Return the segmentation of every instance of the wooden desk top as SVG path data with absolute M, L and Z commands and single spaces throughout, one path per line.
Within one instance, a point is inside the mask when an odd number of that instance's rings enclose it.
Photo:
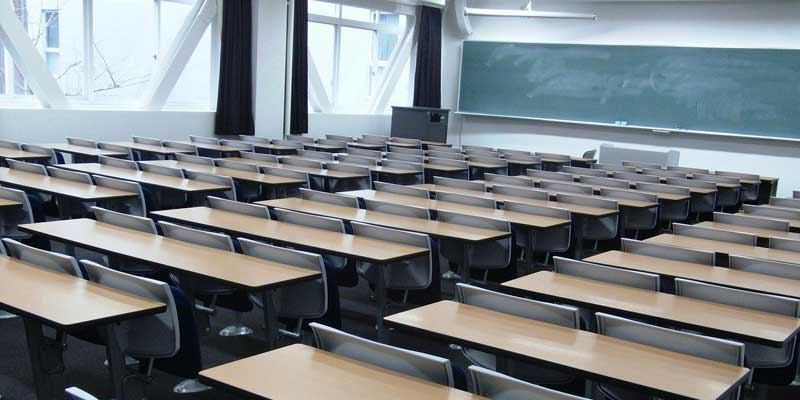
M 128 257 L 168 269 L 206 278 L 249 289 L 263 289 L 282 285 L 293 282 L 318 278 L 320 273 L 305 269 L 199 245 L 102 223 L 88 219 L 73 219 L 59 221 L 21 225 L 19 229 L 55 240 L 91 249 L 103 253 Z
M 546 271 L 542 271 L 503 283 L 503 286 L 552 301 L 562 302 L 595 310 L 626 315 L 671 324 L 712 334 L 774 346 L 779 346 L 794 337 L 800 329 L 800 319 L 794 318 L 678 296 L 623 286 Z
M 439 201 L 370 190 L 356 190 L 358 191 L 340 192 L 339 194 L 397 204 L 414 206 L 436 210 L 447 211 L 510 222 L 513 224 L 523 225 L 534 229 L 549 229 L 568 224 L 570 221 L 562 219 L 494 209 L 465 205 L 457 203 Z
M 427 249 L 351 235 L 311 228 L 299 225 L 269 220 L 203 207 L 179 209 L 153 212 L 156 218 L 194 225 L 227 232 L 233 236 L 237 235 L 289 244 L 304 247 L 320 253 L 331 254 L 379 263 L 387 263 L 427 254 Z
M 163 312 L 166 308 L 165 304 L 149 300 L 69 275 L 45 269 L 0 254 L 0 308 L 19 315 L 36 320 L 49 326 L 65 330 L 72 330 L 135 318 L 135 317 Z
M 571 204 L 552 201 L 536 200 L 523 197 L 512 196 L 487 192 L 482 192 L 431 184 L 420 184 L 413 186 L 436 192 L 461 194 L 478 197 L 491 198 L 499 202 L 509 201 L 566 209 L 575 214 L 584 215 L 594 217 L 599 217 L 617 214 L 617 210 L 608 209 Z
M 255 203 L 271 207 L 281 208 L 311 214 L 341 219 L 348 221 L 357 221 L 397 229 L 427 234 L 435 237 L 473 242 L 480 242 L 500 239 L 510 236 L 510 233 L 483 229 L 423 219 L 400 216 L 361 209 L 339 206 L 295 198 L 274 199 Z
M 573 161 L 570 159 L 571 160 L 563 159 L 559 159 L 543 157 L 544 158 L 541 158 L 542 163 L 561 164 L 569 164 Z
M 22 203 L 21 203 L 14 201 L 0 198 L 0 208 L 13 208 L 22 206 Z
M 541 165 L 542 163 L 543 162 L 530 161 L 515 159 L 506 159 L 507 163 L 510 165 L 519 165 L 524 166 L 537 165 Z
M 574 182 L 569 182 L 553 181 L 551 182 L 560 183 L 573 184 L 587 186 L 591 186 L 595 194 L 601 193 L 601 189 L 627 190 L 629 191 L 653 194 L 657 195 L 659 200 L 670 201 L 682 201 L 690 199 L 690 196 L 686 196 L 669 193 L 656 192 L 640 190 L 635 188 L 635 182 L 629 182 L 633 187 L 625 189 L 600 185 L 594 185 L 583 183 L 578 181 Z M 531 180 L 538 185 L 543 181 L 547 181 L 549 180 L 523 175 L 519 175 L 519 177 L 523 177 Z M 579 179 L 581 175 L 577 175 L 573 174 L 573 179 Z M 629 206 L 632 206 L 636 203 L 631 202 Z M 491 184 L 487 184 L 488 187 Z M 621 199 L 615 199 L 619 201 Z
M 364 178 L 368 175 L 338 171 L 334 171 L 325 169 L 319 169 L 292 165 L 282 164 L 278 164 L 256 160 L 233 157 L 231 158 L 225 158 L 224 160 L 234 161 L 261 166 L 274 168 L 278 168 L 306 173 L 313 176 L 342 179 L 357 179 Z
M 492 169 L 505 168 L 508 166 L 507 165 L 478 162 L 468 161 L 468 165 L 473 168 L 486 169 Z
M 304 185 L 306 181 L 302 180 L 278 176 L 227 168 L 222 168 L 209 165 L 171 160 L 158 160 L 156 161 L 143 161 L 142 163 L 164 166 L 198 172 L 227 176 L 235 179 L 267 185 Z
M 58 166 L 65 169 L 124 180 L 133 181 L 138 183 L 187 192 L 199 193 L 202 192 L 211 192 L 229 189 L 228 186 L 217 185 L 195 180 L 184 179 L 176 177 L 131 170 L 123 168 L 104 165 L 97 163 L 85 163 L 83 164 L 62 164 Z
M 800 253 L 754 246 L 702 239 L 686 236 L 681 236 L 669 234 L 663 234 L 647 239 L 646 242 L 663 244 L 699 250 L 712 251 L 719 253 L 746 256 L 755 258 L 772 260 L 796 264 L 800 264 Z
M 224 153 L 236 153 L 242 151 L 247 151 L 242 149 L 235 147 L 219 145 L 186 141 L 177 141 L 180 143 L 192 145 L 199 149 L 202 149 L 216 151 Z
M 452 388 L 425 381 L 301 344 L 294 344 L 289 346 L 206 370 L 200 372 L 199 379 L 202 383 L 249 398 L 277 400 L 326 399 L 343 400 L 375 398 L 377 393 L 385 399 L 477 400 L 485 398 Z
M 40 146 L 51 148 L 57 151 L 73 154 L 88 156 L 95 156 L 124 157 L 128 155 L 127 153 L 113 151 L 96 148 L 80 146 L 63 143 L 51 143 L 49 144 L 41 144 Z
M 583 261 L 632 270 L 646 272 L 674 278 L 683 278 L 723 286 L 770 294 L 785 296 L 795 298 L 800 298 L 800 281 L 727 268 L 690 263 L 618 251 L 614 250 L 599 254 L 588 258 Z
M 45 176 L 6 168 L 0 168 L 0 183 L 16 186 L 29 190 L 73 198 L 83 201 L 91 201 L 135 197 L 139 194 L 109 188 Z
M 633 385 L 645 391 L 669 398 L 715 400 L 732 391 L 748 379 L 750 371 L 746 368 L 721 363 L 656 348 L 589 332 L 545 323 L 450 301 L 443 301 L 385 317 L 386 323 L 424 333 L 481 350 L 506 355 L 514 358 L 540 361 L 549 366 L 558 367 L 601 381 Z
M 49 155 L 18 150 L 11 149 L 7 148 L 0 148 L 0 159 L 18 159 L 22 160 L 39 159 L 47 159 L 51 157 Z
M 800 233 L 787 232 L 783 231 L 772 230 L 743 226 L 729 224 L 725 224 L 708 221 L 696 224 L 696 226 L 720 230 L 745 233 L 754 235 L 760 238 L 768 238 L 773 237 L 790 239 L 795 240 L 800 240 Z
M 115 142 L 112 144 L 115 144 L 133 149 L 155 154 L 164 155 L 185 154 L 189 154 L 193 153 L 192 151 L 174 148 L 131 142 Z

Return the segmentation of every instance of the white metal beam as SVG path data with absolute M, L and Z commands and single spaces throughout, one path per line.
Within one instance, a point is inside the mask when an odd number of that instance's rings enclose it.
M 12 3 L 7 1 L 0 1 L 0 39 L 6 48 L 30 87 L 44 108 L 70 108 L 66 97 L 48 68 L 42 56 L 40 55 L 16 14 L 12 8 Z
M 187 17 L 169 49 L 159 61 L 154 75 L 150 82 L 149 88 L 145 93 L 142 104 L 145 109 L 158 110 L 162 108 L 207 28 L 217 14 L 217 0 L 197 0 Z
M 383 81 L 371 105 L 370 109 L 372 113 L 383 113 L 396 88 L 404 66 L 411 60 L 411 52 L 414 34 L 414 25 L 406 31 L 406 33 L 390 58 L 384 77 Z

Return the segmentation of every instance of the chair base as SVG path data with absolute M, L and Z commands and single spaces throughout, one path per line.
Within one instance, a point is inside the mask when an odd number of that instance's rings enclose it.
M 174 393 L 183 394 L 197 393 L 207 391 L 213 389 L 209 386 L 205 385 L 201 383 L 196 379 L 188 379 L 181 382 L 174 387 L 173 390 Z
M 232 325 L 223 329 L 219 332 L 219 336 L 227 337 L 236 336 L 245 336 L 253 334 L 254 330 L 246 326 L 242 325 Z
M 455 280 L 459 281 L 463 278 L 460 275 L 452 271 L 448 271 L 443 274 L 442 273 L 442 278 L 448 280 Z

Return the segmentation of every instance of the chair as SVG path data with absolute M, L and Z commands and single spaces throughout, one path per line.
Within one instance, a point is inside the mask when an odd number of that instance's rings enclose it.
M 648 175 L 662 177 L 686 178 L 687 176 L 686 172 L 672 170 L 660 169 L 643 168 L 643 174 Z
M 401 161 L 420 164 L 424 164 L 424 157 L 420 155 L 407 154 L 403 153 L 395 152 L 390 152 L 386 154 L 386 160 L 392 160 Z
M 371 171 L 369 167 L 357 166 L 347 164 L 329 163 L 325 167 L 330 171 L 334 171 L 362 176 L 359 178 L 354 178 L 340 179 L 331 177 L 330 190 L 332 192 L 356 190 L 367 190 L 372 188 L 372 182 Z
M 367 199 L 365 201 L 365 206 L 366 210 L 395 215 L 413 218 L 426 219 L 430 219 L 430 210 L 425 208 L 403 205 L 383 202 Z
M 494 151 L 494 149 L 490 147 L 485 146 L 471 145 L 462 145 L 462 149 L 466 151 L 468 150 L 487 151 Z
M 309 150 L 297 150 L 297 157 L 309 159 L 325 162 L 334 161 L 335 157 L 334 153 Z
M 701 174 L 695 173 L 693 176 L 693 180 L 711 182 L 729 185 L 736 185 L 732 187 L 717 185 L 718 194 L 717 195 L 716 205 L 718 209 L 722 210 L 726 207 L 736 206 L 740 200 L 740 192 L 741 186 L 740 179 L 736 177 L 732 177 L 709 174 Z
M 59 215 L 66 218 L 78 218 L 87 214 L 89 210 L 89 205 L 79 199 L 62 196 L 55 196 L 57 206 L 59 211 Z M 94 185 L 91 177 L 89 174 L 61 169 L 50 166 L 47 167 L 50 176 L 57 179 L 61 179 L 88 185 Z
M 329 204 L 339 206 L 353 208 L 358 208 L 358 198 L 356 197 L 342 195 L 306 189 L 300 189 L 301 198 L 304 200 Z
M 787 220 L 800 220 L 800 210 L 787 209 L 783 208 L 778 208 L 767 206 L 759 206 L 744 204 L 742 207 L 742 211 L 746 214 L 762 217 L 769 218 Z
M 237 198 L 246 202 L 251 202 L 265 197 L 265 188 L 257 182 L 239 180 L 234 182 L 237 193 Z M 213 159 L 214 165 L 220 168 L 230 169 L 252 173 L 261 173 L 258 165 L 245 162 L 234 161 L 223 159 Z M 278 160 L 274 156 L 257 153 L 242 152 L 242 157 L 253 155 L 259 158 L 265 157 L 269 163 L 274 157 L 276 165 Z
M 331 146 L 335 146 L 335 149 L 328 149 L 324 151 L 335 153 L 339 153 L 338 152 L 347 149 L 347 141 L 334 140 L 330 139 L 318 139 L 316 143 L 320 145 Z
M 771 197 L 769 203 L 770 206 L 789 208 L 800 209 L 800 199 L 790 198 L 783 198 Z
M 382 152 L 380 151 L 348 147 L 346 150 L 346 154 L 351 155 L 363 157 L 372 158 L 378 160 L 382 159 Z
M 741 201 L 746 202 L 754 202 L 758 200 L 760 190 L 761 178 L 759 175 L 754 174 L 740 173 L 716 170 L 715 175 L 738 178 L 742 181 L 749 181 L 747 182 L 740 182 L 741 185 L 740 194 Z
M 545 230 L 535 229 L 517 225 L 512 225 L 515 241 L 517 246 L 526 250 L 523 253 L 528 262 L 530 270 L 534 269 L 535 263 L 534 252 L 545 252 L 545 266 L 549 263 L 551 253 L 556 252 L 564 252 L 569 249 L 571 241 L 571 224 L 564 225 Z M 571 221 L 571 214 L 569 210 L 525 203 L 521 203 L 510 201 L 504 201 L 504 210 L 508 211 L 561 219 Z
M 584 398 L 560 392 L 510 377 L 491 370 L 473 365 L 468 367 L 472 383 L 472 391 L 478 395 L 497 400 L 527 400 L 531 399 L 544 400 L 589 400 Z
M 319 272 L 322 277 L 309 281 L 303 281 L 281 286 L 276 289 L 272 297 L 275 311 L 279 318 L 297 319 L 296 330 L 289 335 L 301 338 L 303 320 L 321 318 L 328 311 L 328 279 L 323 257 L 319 255 L 275 246 L 243 238 L 238 238 L 243 254 L 265 260 Z M 260 307 L 264 307 L 262 300 L 251 296 L 251 300 Z
M 162 232 L 164 237 L 229 252 L 235 252 L 234 244 L 231 238 L 227 235 L 190 228 L 159 220 L 158 225 Z M 231 295 L 235 293 L 235 288 L 223 284 L 188 276 L 178 276 L 170 274 L 173 281 L 180 286 L 191 285 L 193 291 L 197 295 L 211 296 L 211 299 L 205 307 L 198 307 L 197 310 L 203 311 L 206 316 L 213 314 L 219 296 Z M 253 330 L 243 325 L 243 315 L 241 311 L 235 311 L 236 318 L 234 324 L 223 329 L 219 332 L 219 336 L 241 336 L 253 334 Z M 193 282 L 185 282 L 184 279 L 191 279 Z M 206 321 L 207 326 L 211 325 Z
M 456 299 L 461 303 L 497 312 L 568 328 L 579 329 L 580 325 L 578 308 L 566 305 L 560 305 L 527 299 L 509 295 L 469 285 L 458 283 L 456 287 Z M 499 359 L 504 362 L 509 375 L 530 382 L 544 384 L 565 384 L 573 380 L 574 376 L 566 373 L 549 369 L 530 363 L 511 358 Z M 497 370 L 498 356 L 469 348 L 465 346 L 462 350 L 466 358 L 475 365 L 492 370 Z
M 614 179 L 622 180 L 631 182 L 635 182 L 652 183 L 657 184 L 661 182 L 660 177 L 652 175 L 647 175 L 630 172 L 621 172 L 613 171 L 612 175 Z
M 466 156 L 471 157 L 475 156 L 479 157 L 483 157 L 496 159 L 500 159 L 502 155 L 498 152 L 494 151 L 476 150 L 466 149 L 464 152 Z
M 411 185 L 424 183 L 424 168 L 422 164 L 391 160 L 382 160 L 382 167 L 400 169 L 412 171 L 416 171 L 417 173 L 413 175 L 392 176 L 385 174 L 381 177 L 384 179 L 390 179 L 393 183 L 405 185 Z
M 424 167 L 428 177 L 425 182 L 430 182 L 434 178 L 438 176 L 464 180 L 469 179 L 469 163 L 466 161 L 438 158 L 429 158 L 429 163 Z M 454 171 L 446 171 L 435 168 L 436 166 L 443 167 L 458 168 Z
M 457 153 L 461 154 L 461 150 L 450 146 L 446 146 L 428 145 L 427 148 L 430 151 L 444 152 Z
M 127 157 L 126 158 L 130 160 L 134 160 L 133 150 L 129 147 L 117 144 L 111 143 L 100 142 L 96 144 L 98 148 L 104 150 L 112 151 L 120 153 L 126 153 Z
M 203 144 L 216 145 L 220 145 L 220 143 L 219 139 L 214 138 L 205 136 L 191 135 L 189 135 L 190 142 L 195 143 Z
M 348 136 L 330 134 L 326 134 L 325 137 L 330 140 L 332 140 L 343 141 L 347 143 L 351 143 L 355 141 L 355 138 Z
M 569 183 L 564 183 L 556 181 L 541 181 L 539 185 L 541 189 L 550 193 L 554 192 L 558 194 L 559 193 L 566 193 L 579 194 L 583 195 L 592 196 L 594 191 L 593 187 L 591 186 Z
M 385 288 L 389 290 L 399 290 L 404 292 L 402 303 L 406 303 L 409 291 L 426 289 L 432 284 L 434 259 L 432 241 L 428 235 L 366 224 L 353 221 L 351 224 L 354 235 L 378 240 L 427 249 L 428 253 L 417 257 L 389 263 L 385 265 L 381 265 L 363 261 L 357 261 L 356 268 L 359 275 L 372 284 L 376 284 L 379 275 L 378 268 L 382 268 Z
M 658 183 L 641 183 L 636 183 L 636 190 L 644 192 L 677 194 L 675 195 L 685 196 L 684 200 L 673 200 L 659 199 L 659 220 L 666 223 L 668 225 L 677 221 L 683 221 L 688 218 L 690 211 L 690 202 L 691 196 L 690 189 L 682 187 L 658 184 Z
M 188 152 L 192 154 L 199 155 L 197 146 L 191 144 L 174 141 L 168 141 L 163 141 L 163 146 L 165 147 Z
M 524 153 L 509 153 L 507 152 L 503 154 L 508 162 L 509 175 L 515 175 L 524 174 L 526 169 L 542 169 L 542 157 L 532 155 L 526 152 Z
M 152 204 L 155 204 L 154 209 L 171 209 L 183 207 L 187 204 L 188 198 L 186 193 L 172 189 L 160 188 L 153 188 L 152 200 Z M 186 179 L 185 171 L 181 169 L 139 162 L 139 166 L 144 173 L 148 173 L 162 175 L 182 179 Z
M 621 207 L 620 211 L 621 223 L 625 230 L 634 230 L 634 238 L 638 238 L 640 230 L 653 230 L 658 226 L 659 220 L 659 216 L 658 195 L 628 190 L 601 188 L 600 192 L 600 196 L 619 200 L 629 200 L 652 203 L 655 206 L 645 208 L 637 207 Z
M 529 189 L 515 186 L 497 185 L 493 185 L 492 191 L 496 195 L 511 196 L 534 200 L 540 200 L 549 201 L 549 194 L 545 191 L 534 189 Z
M 44 165 L 31 163 L 12 159 L 5 159 L 10 169 L 33 174 L 48 176 L 47 169 Z
M 290 189 L 285 186 L 281 188 L 284 197 L 296 196 L 300 188 L 311 188 L 309 173 L 274 167 L 268 167 L 260 166 L 259 171 L 264 174 L 296 179 L 306 182 L 305 184 Z
M 66 137 L 67 144 L 84 147 L 97 148 L 97 144 L 95 141 L 71 137 Z
M 253 204 L 240 202 L 222 198 L 212 196 L 208 196 L 207 199 L 210 208 L 259 218 L 263 218 L 269 220 L 270 216 L 268 208 L 264 206 Z
M 534 181 L 531 179 L 526 177 L 516 176 L 499 175 L 497 174 L 485 173 L 484 176 L 485 182 L 494 185 L 523 186 L 522 187 L 534 188 Z
M 660 290 L 660 275 L 606 266 L 560 257 L 554 257 L 554 272 L 561 274 L 618 285 L 630 287 L 657 292 Z
M 469 156 L 470 174 L 469 172 L 470 179 L 482 179 L 485 171 L 491 171 L 504 175 L 508 175 L 508 164 L 507 160 L 493 157 L 487 157 L 472 155 Z M 475 164 L 484 164 L 480 166 L 476 166 Z
M 800 191 L 796 190 L 794 191 L 793 192 L 793 196 L 791 196 L 795 199 L 800 199 Z
M 29 144 L 22 144 L 20 148 L 24 151 L 39 154 L 43 154 L 51 157 L 45 161 L 41 162 L 47 165 L 52 165 L 63 164 L 64 160 L 62 156 L 55 151 L 54 149 L 37 145 Z
M 389 141 L 398 143 L 414 145 L 421 149 L 422 146 L 422 140 L 420 139 L 409 138 L 395 137 L 391 137 Z
M 21 150 L 21 144 L 17 142 L 6 140 L 0 140 L 0 148 L 3 148 L 15 150 Z
M 475 196 L 444 192 L 436 192 L 436 200 L 440 202 L 445 202 L 461 204 L 470 206 L 487 208 L 492 209 L 497 209 L 497 203 L 493 198 L 485 197 L 479 197 Z
M 244 142 L 236 140 L 223 139 L 219 141 L 221 146 L 232 147 L 241 150 L 241 151 L 254 152 L 254 147 L 252 143 Z
M 315 143 L 314 139 L 310 137 L 301 135 L 295 135 L 291 134 L 286 136 L 286 140 L 289 140 L 304 143 Z
M 601 169 L 594 169 L 590 168 L 567 166 L 561 167 L 561 172 L 573 175 L 588 176 L 593 176 L 597 177 L 606 178 L 608 175 L 606 171 Z
M 715 253 L 713 252 L 689 249 L 665 245 L 654 243 L 650 243 L 636 240 L 623 238 L 621 242 L 621 249 L 623 252 L 658 258 L 668 259 L 682 262 L 699 264 L 711 266 L 715 265 Z
M 465 160 L 465 156 L 459 152 L 439 151 L 433 151 L 429 150 L 428 153 L 429 157 L 434 158 L 440 158 L 456 160 L 463 161 Z
M 237 186 L 233 178 L 226 176 L 195 171 L 186 170 L 185 173 L 187 179 L 227 187 L 227 189 L 212 192 L 223 196 L 228 199 L 236 202 L 238 198 L 236 188 Z M 195 196 L 190 196 L 190 204 L 203 204 L 207 203 L 205 199 L 209 192 L 203 192 Z
M 636 167 L 630 167 L 621 165 L 601 163 L 594 163 L 590 168 L 600 170 L 611 172 L 636 173 Z
M 773 237 L 769 239 L 769 247 L 773 249 L 795 252 L 800 252 L 800 240 L 796 240 L 780 238 Z
M 406 196 L 428 199 L 430 198 L 430 192 L 425 189 L 408 186 L 376 181 L 374 183 L 376 192 L 382 192 L 389 193 Z
M 433 181 L 435 185 L 440 186 L 449 187 L 473 191 L 486 192 L 486 187 L 483 182 L 479 182 L 463 180 L 436 176 Z
M 56 168 L 51 166 L 46 166 L 49 176 L 54 178 L 92 185 L 92 179 L 89 174 Z
M 579 180 L 581 184 L 592 186 L 602 186 L 607 188 L 628 189 L 630 188 L 630 184 L 628 181 L 617 179 L 600 177 L 590 176 L 581 176 Z
M 307 214 L 278 208 L 274 208 L 274 212 L 277 220 L 286 223 L 299 225 L 321 230 L 345 234 L 347 231 L 344 222 L 339 219 Z M 326 264 L 333 269 L 340 271 L 346 268 L 348 262 L 348 258 L 326 254 L 322 254 Z
M 595 250 L 600 240 L 611 240 L 616 238 L 619 225 L 619 216 L 617 212 L 616 214 L 606 216 L 581 218 L 582 222 L 583 238 L 595 241 Z M 556 193 L 556 202 L 562 202 L 566 204 L 572 204 L 615 210 L 619 210 L 617 201 L 613 200 L 596 198 L 563 193 Z
M 669 185 L 691 188 L 709 189 L 713 189 L 713 192 L 705 193 L 691 193 L 690 212 L 697 214 L 697 219 L 699 220 L 701 214 L 715 211 L 717 203 L 717 187 L 716 183 L 703 181 L 699 181 L 694 179 L 685 179 L 668 177 L 666 183 Z
M 431 355 L 399 348 L 368 340 L 316 323 L 308 324 L 312 329 L 317 347 L 323 350 L 362 362 L 428 381 L 447 386 L 454 386 L 452 368 L 449 360 Z
M 708 169 L 698 168 L 687 167 L 681 166 L 668 165 L 666 170 L 683 172 L 687 174 L 692 174 L 697 173 L 706 174 L 710 173 Z
M 651 163 L 636 161 L 624 161 L 624 160 L 620 162 L 624 166 L 632 167 L 642 169 L 661 169 L 663 166 L 660 164 Z
M 104 208 L 119 212 L 143 217 L 147 216 L 148 208 L 145 196 L 142 188 L 139 183 L 115 179 L 96 175 L 93 178 L 97 186 L 104 187 L 129 192 L 136 193 L 138 197 L 132 198 L 107 200 L 100 203 Z
M 78 264 L 77 260 L 73 257 L 62 254 L 40 249 L 24 244 L 12 239 L 4 238 L 2 240 L 7 249 L 9 256 L 20 260 L 21 261 L 36 265 L 53 271 L 70 275 L 80 278 L 84 278 L 84 275 Z
M 483 281 L 487 279 L 490 270 L 507 268 L 511 262 L 512 248 L 511 237 L 472 245 L 467 245 L 462 242 L 442 239 L 440 247 L 440 254 L 451 263 L 461 266 L 461 273 L 469 276 L 472 269 L 484 270 Z M 439 221 L 449 223 L 491 230 L 511 233 L 511 226 L 510 222 L 439 210 L 437 213 Z
M 175 155 L 177 162 L 183 162 L 202 165 L 213 166 L 215 160 L 211 158 L 185 154 L 179 153 Z
M 567 173 L 537 170 L 528 169 L 526 172 L 527 176 L 544 180 L 556 181 L 573 182 L 574 179 L 572 175 Z
M 316 160 L 288 157 L 281 158 L 281 163 L 290 169 L 294 167 L 308 168 L 322 171 L 323 167 L 322 162 Z M 310 188 L 320 190 L 325 187 L 325 178 L 320 176 L 315 176 L 309 175 L 309 180 Z
M 138 171 L 140 165 L 144 165 L 133 161 L 116 158 L 112 157 L 102 156 L 98 156 L 98 160 L 99 164 L 111 167 L 121 168 L 131 170 Z
M 784 297 L 747 291 L 688 280 L 676 277 L 675 281 L 676 295 L 716 303 L 796 318 L 800 317 L 800 300 Z M 789 384 L 794 378 L 796 365 L 796 337 L 788 341 L 782 347 L 772 347 L 759 344 L 745 342 L 745 356 L 746 366 L 756 369 L 755 382 L 760 380 L 758 370 L 762 369 L 767 370 L 768 380 L 775 384 L 776 377 L 782 376 L 787 379 L 779 384 Z M 782 374 L 781 369 L 787 370 Z
M 800 268 L 795 264 L 785 263 L 776 261 L 739 256 L 733 255 L 729 255 L 729 268 L 757 274 L 769 275 L 787 279 L 800 280 Z
M 98 400 L 97 398 L 86 392 L 78 388 L 74 387 L 71 387 L 64 390 L 69 400 Z
M 636 321 L 598 312 L 596 314 L 598 333 L 602 335 L 637 343 L 665 350 L 743 367 L 745 359 L 745 345 L 737 342 L 659 327 Z M 603 383 L 599 388 L 605 397 L 622 400 L 637 400 L 650 398 L 626 388 L 621 388 Z M 738 391 L 723 398 L 728 400 L 737 399 L 739 395 Z
M 732 214 L 716 212 L 713 214 L 714 222 L 724 224 L 733 225 L 778 231 L 789 232 L 790 228 L 790 224 L 789 221 L 757 217 L 743 214 Z
M 35 222 L 33 211 L 28 197 L 24 191 L 4 187 L 0 187 L 0 198 L 17 202 L 23 205 L 20 207 L 7 208 L 0 210 L 0 236 L 6 238 L 20 240 L 29 239 L 31 235 L 18 229 L 18 225 L 33 223 Z
M 346 164 L 358 165 L 370 167 L 376 167 L 378 163 L 378 160 L 373 158 L 358 156 L 344 154 L 340 154 L 337 158 L 339 163 Z
M 416 148 L 411 148 L 395 146 L 389 145 L 389 153 L 387 153 L 387 157 L 392 153 L 401 154 L 412 155 L 421 157 L 425 155 L 424 150 Z
M 681 224 L 675 223 L 673 226 L 674 235 L 684 236 L 688 236 L 706 240 L 721 241 L 752 246 L 756 246 L 756 241 L 757 237 L 755 235 L 738 232 L 701 227 L 694 225 Z

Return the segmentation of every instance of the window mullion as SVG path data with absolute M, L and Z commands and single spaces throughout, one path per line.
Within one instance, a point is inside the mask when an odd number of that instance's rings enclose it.
M 94 69 L 93 22 L 93 0 L 83 0 L 83 60 L 84 66 L 83 70 L 84 96 L 87 101 L 92 101 L 94 96 L 93 77 Z
M 331 102 L 333 110 L 336 112 L 339 98 L 340 65 L 341 43 L 341 26 L 337 24 L 338 25 L 334 25 L 334 66 L 332 88 L 332 92 L 333 94 Z

